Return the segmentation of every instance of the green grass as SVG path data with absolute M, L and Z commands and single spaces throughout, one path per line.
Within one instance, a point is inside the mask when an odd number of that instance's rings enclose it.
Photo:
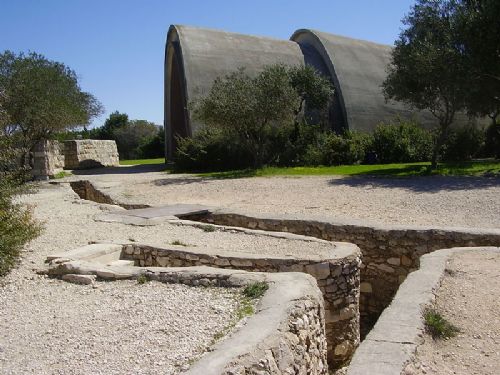
M 53 176 L 53 179 L 59 179 L 67 177 L 72 176 L 72 173 L 70 172 L 65 171 L 61 171 L 57 173 Z
M 266 282 L 255 282 L 245 287 L 243 291 L 243 295 L 248 298 L 253 298 L 253 299 L 262 297 L 267 290 L 268 290 L 269 286 Z
M 179 246 L 183 246 L 185 247 L 189 246 L 189 245 L 179 240 L 175 240 L 170 243 L 173 245 Z
M 165 164 L 165 159 L 163 158 L 156 158 L 154 159 L 146 159 L 126 160 L 120 160 L 120 165 L 148 165 Z
M 459 328 L 455 326 L 449 322 L 438 312 L 432 308 L 427 308 L 423 313 L 425 324 L 426 329 L 429 334 L 435 339 L 445 339 L 453 337 L 459 332 L 460 332 Z
M 434 175 L 451 176 L 471 176 L 500 175 L 500 161 L 471 161 L 473 162 L 455 163 L 441 163 L 436 170 L 430 172 L 430 163 L 414 163 L 392 164 L 364 165 L 327 166 L 309 167 L 266 167 L 258 169 L 252 169 L 221 172 L 200 173 L 198 176 L 220 179 L 227 179 L 262 176 L 311 176 L 334 175 L 363 175 L 382 176 L 405 177 Z

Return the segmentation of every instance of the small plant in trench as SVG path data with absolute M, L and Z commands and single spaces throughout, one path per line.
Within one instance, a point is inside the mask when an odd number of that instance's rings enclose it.
M 185 247 L 189 246 L 189 245 L 179 240 L 175 240 L 171 242 L 172 245 L 181 246 L 185 246 Z
M 261 298 L 269 287 L 267 283 L 263 282 L 257 282 L 251 284 L 244 288 L 240 295 L 238 296 L 239 302 L 238 307 L 235 313 L 235 317 L 231 321 L 225 328 L 220 331 L 216 332 L 213 337 L 210 346 L 214 345 L 218 341 L 231 332 L 240 320 L 252 315 L 255 313 L 255 306 L 257 299 Z
M 149 280 L 148 276 L 144 274 L 142 274 L 137 277 L 137 283 L 140 284 L 144 284 L 148 282 Z
M 245 287 L 243 291 L 243 294 L 245 297 L 254 299 L 262 297 L 267 290 L 268 290 L 269 286 L 266 282 L 255 282 Z
M 206 225 L 199 225 L 198 227 L 204 231 L 205 232 L 214 232 L 216 229 L 216 227 L 212 225 L 208 225 L 204 224 Z
M 424 318 L 426 331 L 435 339 L 445 339 L 453 337 L 460 331 L 458 327 L 449 322 L 438 312 L 433 308 L 426 308 L 423 314 Z

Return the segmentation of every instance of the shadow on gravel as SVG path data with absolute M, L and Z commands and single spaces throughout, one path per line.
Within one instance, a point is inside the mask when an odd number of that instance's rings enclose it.
M 74 170 L 72 171 L 73 175 L 85 176 L 90 175 L 95 175 L 118 174 L 118 175 L 125 174 L 132 174 L 152 172 L 158 172 L 166 170 L 165 164 L 136 165 L 130 166 L 110 167 L 90 169 Z
M 500 187 L 500 177 L 483 177 L 451 176 L 434 176 L 403 178 L 404 177 L 395 178 L 372 176 L 359 176 L 346 176 L 341 178 L 329 180 L 328 184 L 332 186 L 341 186 L 360 187 L 370 185 L 374 187 L 387 188 L 394 188 L 410 190 L 410 191 L 423 193 L 427 192 L 452 191 L 482 189 L 493 187 Z
M 201 184 L 209 182 L 214 180 L 213 178 L 193 177 L 173 177 L 171 178 L 159 179 L 152 181 L 152 184 L 157 186 L 180 185 L 197 184 Z

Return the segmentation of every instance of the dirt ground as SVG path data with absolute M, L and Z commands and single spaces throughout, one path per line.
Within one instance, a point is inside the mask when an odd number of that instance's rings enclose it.
M 462 375 L 500 375 L 500 252 L 478 251 L 471 251 L 454 255 L 447 266 L 446 273 L 441 285 L 436 294 L 435 308 L 450 322 L 460 329 L 458 336 L 445 340 L 434 340 L 430 335 L 425 335 L 423 344 L 418 347 L 415 361 L 409 365 L 403 374 L 408 375 L 436 374 L 441 375 L 457 374 Z

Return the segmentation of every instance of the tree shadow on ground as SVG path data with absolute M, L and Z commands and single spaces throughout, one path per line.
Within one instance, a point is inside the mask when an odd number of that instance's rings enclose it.
M 443 191 L 453 191 L 483 189 L 493 187 L 500 187 L 500 176 L 486 177 L 462 176 L 432 176 L 394 177 L 358 174 L 360 175 L 342 176 L 338 178 L 329 180 L 328 183 L 331 186 L 345 186 L 356 187 L 371 186 L 377 188 L 392 188 L 403 189 L 419 193 L 431 193 Z
M 89 175 L 100 175 L 113 174 L 117 175 L 126 174 L 134 174 L 152 172 L 158 172 L 165 171 L 166 167 L 164 163 L 158 164 L 133 165 L 129 166 L 108 167 L 89 169 L 85 169 L 73 170 L 72 173 L 74 175 L 84 176 Z

